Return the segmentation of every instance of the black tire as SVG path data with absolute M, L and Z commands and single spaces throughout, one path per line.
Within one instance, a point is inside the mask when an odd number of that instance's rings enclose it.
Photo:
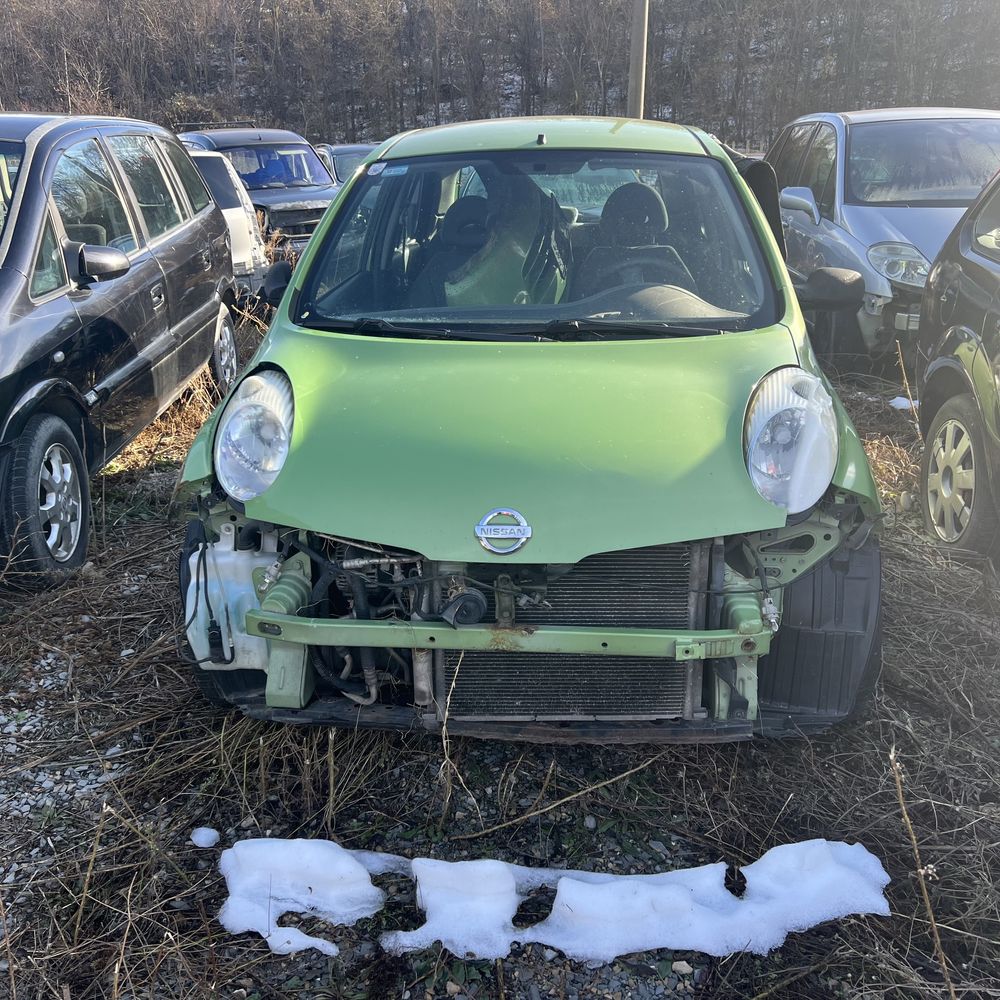
M 88 471 L 78 442 L 69 426 L 60 418 L 50 414 L 37 414 L 30 418 L 13 447 L 4 493 L 0 500 L 0 573 L 6 570 L 10 581 L 26 589 L 40 589 L 62 583 L 76 572 L 86 560 L 90 528 L 90 504 Z
M 997 467 L 995 450 L 991 444 L 976 402 L 970 394 L 960 394 L 947 399 L 934 416 L 927 434 L 921 464 L 921 503 L 925 524 L 933 539 L 940 544 L 990 555 L 997 553 L 1000 536 L 1000 522 L 992 483 Z
M 181 655 L 190 666 L 195 682 L 204 698 L 217 707 L 230 709 L 239 704 L 244 695 L 260 691 L 266 683 L 266 675 L 261 671 L 245 669 L 229 670 L 207 670 L 197 663 L 186 635 L 182 633 L 179 644 Z M 190 557 L 204 538 L 204 530 L 200 521 L 190 520 L 188 524 L 183 544 L 178 559 L 178 580 L 183 623 L 187 622 L 190 613 L 186 601 L 191 578 L 190 569 Z
M 238 344 L 233 318 L 227 309 L 218 327 L 209 364 L 210 370 L 217 389 L 221 396 L 225 396 L 234 385 L 240 369 Z

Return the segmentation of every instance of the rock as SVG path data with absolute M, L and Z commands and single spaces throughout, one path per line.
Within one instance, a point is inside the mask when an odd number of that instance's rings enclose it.
M 683 976 L 691 975 L 694 971 L 692 966 L 688 962 L 681 960 L 672 962 L 671 968 L 674 973 Z
M 583 822 L 586 829 L 593 832 L 597 826 L 597 820 L 593 815 L 587 814 L 584 818 Z
M 546 962 L 550 962 L 556 957 L 557 953 L 556 951 L 550 948 L 544 948 L 542 952 L 542 956 Z
M 452 981 L 449 980 L 446 985 L 446 991 L 449 996 L 456 997 L 461 993 L 461 986 Z
M 647 845 L 653 850 L 663 855 L 665 855 L 669 853 L 667 848 L 661 841 L 655 840 L 650 840 Z

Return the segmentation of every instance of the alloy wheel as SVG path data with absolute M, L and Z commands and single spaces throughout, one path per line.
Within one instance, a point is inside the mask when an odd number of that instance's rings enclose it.
M 54 443 L 46 450 L 41 463 L 38 480 L 39 514 L 41 530 L 52 558 L 58 562 L 65 562 L 73 556 L 79 543 L 82 520 L 82 498 L 80 476 L 67 449 L 62 444 Z
M 227 388 L 234 383 L 238 372 L 238 355 L 234 331 L 231 323 L 227 320 L 223 323 L 219 332 L 216 350 L 217 370 L 220 386 Z
M 975 493 L 975 459 L 971 435 L 966 427 L 957 419 L 949 419 L 942 424 L 930 446 L 930 457 L 926 487 L 928 509 L 931 522 L 937 535 L 946 542 L 956 542 L 965 531 L 971 518 Z

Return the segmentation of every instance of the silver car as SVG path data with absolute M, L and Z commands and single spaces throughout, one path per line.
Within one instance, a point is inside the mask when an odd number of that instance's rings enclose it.
M 894 349 L 897 338 L 908 355 L 912 352 L 919 323 L 920 298 L 931 264 L 958 220 L 1000 166 L 1000 112 L 946 108 L 901 108 L 803 116 L 784 128 L 765 157 L 777 174 L 788 267 L 799 281 L 821 266 L 853 268 L 864 276 L 866 293 L 858 316 L 817 316 L 815 334 L 817 350 L 833 353 L 877 354 Z

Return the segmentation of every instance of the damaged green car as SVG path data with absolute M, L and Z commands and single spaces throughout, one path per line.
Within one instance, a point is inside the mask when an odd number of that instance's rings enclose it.
M 468 123 L 404 133 L 375 150 L 331 206 L 294 272 L 277 263 L 268 276 L 268 295 L 281 306 L 246 374 L 198 435 L 182 472 L 179 493 L 193 511 L 181 557 L 180 582 L 189 657 L 206 696 L 260 718 L 353 727 L 421 728 L 501 738 L 579 741 L 712 741 L 819 730 L 852 714 L 870 692 L 880 663 L 880 567 L 876 489 L 858 436 L 817 364 L 781 254 L 780 234 L 722 146 L 704 132 L 674 125 L 613 119 L 545 118 Z M 820 270 L 799 293 L 802 307 L 849 305 L 859 293 L 856 275 Z

